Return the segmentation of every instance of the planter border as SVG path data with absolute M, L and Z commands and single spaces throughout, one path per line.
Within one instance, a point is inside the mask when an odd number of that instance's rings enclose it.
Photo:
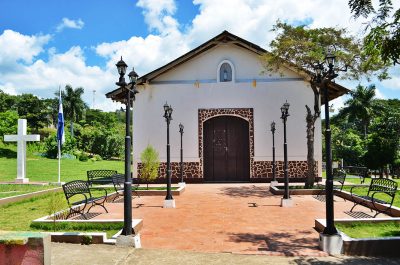
M 342 254 L 354 256 L 381 256 L 400 257 L 400 253 L 398 247 L 400 244 L 400 236 L 394 237 L 361 238 L 352 238 L 343 232 L 339 231 L 343 241 Z M 376 223 L 392 221 L 399 222 L 400 224 L 400 218 L 383 218 L 377 219 L 365 218 L 363 219 L 336 219 L 335 222 L 338 223 L 356 223 L 354 222 Z M 326 219 L 315 219 L 315 228 L 318 232 L 322 232 L 326 225 Z
M 323 189 L 289 189 L 289 193 L 292 195 L 325 195 L 325 190 Z M 285 186 L 270 186 L 270 192 L 274 195 L 284 195 L 284 189 L 278 189 L 278 187 L 283 187 Z

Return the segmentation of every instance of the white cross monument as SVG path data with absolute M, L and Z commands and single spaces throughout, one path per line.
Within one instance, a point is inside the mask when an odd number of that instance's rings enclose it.
M 4 141 L 9 142 L 13 141 L 17 143 L 17 177 L 15 181 L 17 183 L 26 183 L 30 181 L 26 177 L 26 141 L 40 141 L 40 135 L 27 135 L 27 119 L 18 119 L 18 135 L 4 135 Z

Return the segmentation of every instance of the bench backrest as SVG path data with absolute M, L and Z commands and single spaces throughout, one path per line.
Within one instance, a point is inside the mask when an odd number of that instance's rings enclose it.
M 111 177 L 116 174 L 117 174 L 117 171 L 115 170 L 89 170 L 91 171 L 87 171 L 87 175 L 89 183 L 90 182 L 94 181 L 97 179 L 109 178 L 111 183 Z
M 390 196 L 394 197 L 396 193 L 398 184 L 397 183 L 397 182 L 390 179 L 382 178 L 373 178 L 372 180 L 371 178 L 371 182 L 368 193 L 368 196 L 370 192 L 377 192 L 375 191 L 383 192 L 389 195 Z
M 89 198 L 92 197 L 89 187 L 89 183 L 86 181 L 79 180 L 75 180 L 64 184 L 62 185 L 65 196 L 68 201 L 70 197 L 71 197 L 78 194 L 89 194 Z
M 112 181 L 115 189 L 116 191 L 119 190 L 123 189 L 125 180 L 125 178 L 124 174 L 114 174 L 112 177 Z

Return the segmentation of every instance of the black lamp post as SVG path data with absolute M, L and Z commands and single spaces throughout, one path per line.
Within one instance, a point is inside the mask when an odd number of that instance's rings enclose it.
M 167 194 L 165 200 L 173 200 L 173 198 L 171 192 L 171 175 L 170 156 L 170 152 L 169 133 L 169 129 L 170 121 L 172 120 L 172 116 L 171 115 L 173 110 L 171 106 L 166 103 L 165 102 L 164 109 L 164 115 L 163 117 L 165 118 L 167 125 Z
M 130 84 L 126 84 L 124 76 L 126 72 L 127 66 L 121 57 L 121 61 L 118 61 L 116 65 L 120 76 L 118 82 L 115 84 L 119 86 L 126 92 L 126 125 L 125 148 L 125 171 L 124 194 L 124 226 L 122 234 L 126 236 L 132 234 L 132 202 L 131 161 L 131 146 L 130 123 L 130 116 L 131 100 L 135 101 L 135 96 L 138 92 L 135 87 L 136 82 L 138 76 L 134 69 L 128 74 L 130 80 Z
M 331 134 L 330 125 L 329 110 L 328 83 L 338 76 L 335 72 L 334 68 L 335 60 L 335 55 L 330 51 L 328 51 L 325 58 L 325 65 L 322 63 L 318 63 L 315 68 L 315 80 L 316 84 L 324 90 L 324 101 L 325 123 L 326 167 L 326 226 L 322 234 L 331 235 L 337 234 L 337 230 L 334 224 L 334 211 L 333 188 L 332 159 L 331 158 Z
M 181 183 L 183 183 L 183 141 L 182 141 L 184 130 L 183 132 L 184 126 L 180 123 L 179 125 L 180 139 L 180 170 Z
M 285 186 L 285 190 L 283 199 L 290 199 L 289 188 L 288 169 L 287 147 L 286 128 L 286 124 L 287 118 L 289 115 L 288 110 L 290 105 L 287 101 L 282 105 L 281 110 L 281 119 L 283 120 L 284 128 L 284 168 Z
M 276 125 L 274 121 L 271 124 L 272 140 L 273 145 L 272 149 L 273 159 L 273 180 L 275 183 L 276 179 L 276 171 L 275 154 L 275 140 L 274 135 L 276 130 L 275 125 Z

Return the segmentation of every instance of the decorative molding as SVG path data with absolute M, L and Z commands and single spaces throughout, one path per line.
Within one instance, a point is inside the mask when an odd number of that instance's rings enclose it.
M 260 83 L 281 82 L 293 82 L 304 81 L 304 79 L 302 78 L 254 78 L 252 79 L 237 79 L 236 78 L 235 83 L 246 83 L 253 84 L 254 80 L 256 83 Z M 192 85 L 196 83 L 218 83 L 217 79 L 198 79 L 194 80 L 175 80 L 153 81 L 149 83 L 151 84 L 172 84 L 177 85 L 190 84 Z M 231 82 L 220 82 L 223 83 L 233 83 Z
M 214 117 L 221 116 L 234 116 L 242 118 L 247 121 L 248 121 L 249 125 L 249 138 L 250 160 L 250 178 L 254 177 L 253 176 L 254 152 L 254 112 L 253 108 L 220 108 L 216 109 L 198 109 L 198 129 L 199 147 L 200 169 L 201 176 L 204 177 L 203 151 L 203 125 L 205 121 Z

